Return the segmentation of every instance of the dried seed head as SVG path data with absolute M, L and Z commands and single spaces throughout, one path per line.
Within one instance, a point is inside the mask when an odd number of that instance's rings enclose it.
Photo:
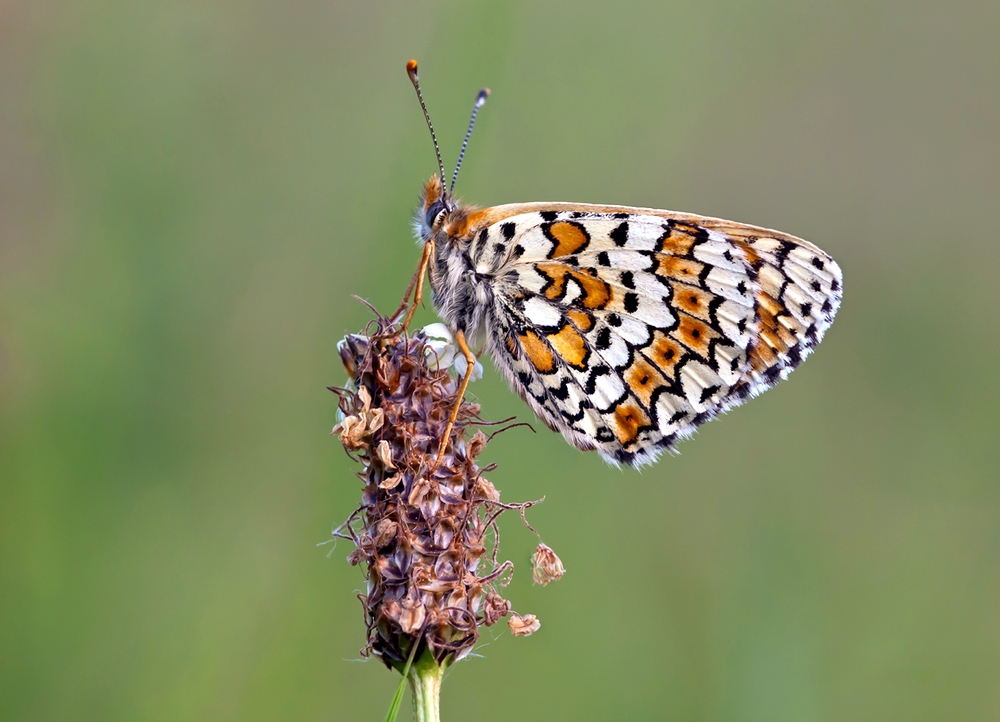
M 334 429 L 345 448 L 364 464 L 362 505 L 335 534 L 356 543 L 348 561 L 367 566 L 367 592 L 362 596 L 368 635 L 363 654 L 374 653 L 390 666 L 402 667 L 415 643 L 429 648 L 439 663 L 458 660 L 472 650 L 482 625 L 490 626 L 511 613 L 511 605 L 498 591 L 509 582 L 513 564 L 498 561 L 496 518 L 508 508 L 522 512 L 535 503 L 499 504 L 500 495 L 474 462 L 489 440 L 476 426 L 479 406 L 463 402 L 439 467 L 431 473 L 457 392 L 457 383 L 450 373 L 449 347 L 430 345 L 421 333 L 410 338 L 394 332 L 380 319 L 378 332 L 369 336 L 350 335 L 337 345 L 356 392 L 337 388 L 343 420 Z M 538 628 L 537 620 L 529 614 L 510 627 L 515 634 L 526 635 Z
M 530 614 L 522 616 L 514 613 L 508 621 L 508 627 L 514 636 L 529 636 L 535 632 L 540 628 L 540 622 L 535 615 Z
M 537 584 L 544 586 L 550 582 L 560 579 L 566 572 L 560 559 L 551 548 L 540 542 L 531 559 L 533 581 Z

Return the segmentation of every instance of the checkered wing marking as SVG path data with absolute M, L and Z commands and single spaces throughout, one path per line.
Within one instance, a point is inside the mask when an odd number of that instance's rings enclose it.
M 710 218 L 645 209 L 569 207 L 510 215 L 478 232 L 469 253 L 477 269 L 492 276 L 493 319 L 487 344 L 511 385 L 544 421 L 581 449 L 596 449 L 608 460 L 636 464 L 648 462 L 709 419 L 784 378 L 820 340 L 839 306 L 841 277 L 835 262 L 815 246 L 786 234 Z

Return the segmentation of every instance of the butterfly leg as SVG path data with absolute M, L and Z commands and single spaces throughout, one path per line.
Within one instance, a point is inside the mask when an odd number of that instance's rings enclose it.
M 449 419 L 441 440 L 436 461 L 431 469 L 431 473 L 437 470 L 442 461 L 456 420 L 474 369 L 477 358 L 469 348 L 463 330 L 458 330 L 455 335 L 456 343 L 466 360 L 467 367 L 459 387 L 456 399 L 451 411 Z
M 433 241 L 425 243 L 419 264 L 405 291 L 400 305 L 390 318 L 397 319 L 408 305 L 411 292 L 415 289 L 414 296 L 402 325 L 403 331 L 407 328 L 417 308 L 422 300 L 424 278 L 433 250 Z

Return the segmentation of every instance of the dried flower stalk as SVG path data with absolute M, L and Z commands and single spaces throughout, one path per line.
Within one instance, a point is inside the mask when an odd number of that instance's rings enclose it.
M 340 396 L 339 407 L 345 418 L 333 429 L 347 452 L 364 466 L 358 475 L 364 483 L 361 506 L 333 534 L 356 545 L 347 560 L 367 567 L 367 592 L 359 597 L 363 605 L 368 639 L 362 655 L 376 654 L 387 666 L 402 670 L 412 651 L 416 660 L 433 661 L 441 668 L 469 654 L 481 630 L 512 614 L 511 603 L 500 594 L 514 573 L 511 561 L 499 562 L 498 518 L 505 510 L 518 510 L 526 526 L 524 512 L 536 502 L 501 504 L 499 491 L 482 475 L 496 466 L 478 467 L 476 460 L 488 442 L 478 405 L 463 401 L 440 466 L 431 474 L 450 411 L 456 400 L 457 384 L 446 368 L 440 368 L 442 345 L 419 332 L 411 337 L 398 332 L 384 319 L 378 319 L 365 335 L 349 335 L 338 347 L 354 389 L 330 388 Z M 534 615 L 513 615 L 508 625 L 515 636 L 529 635 L 540 627 Z M 546 559 L 546 582 L 561 576 L 563 567 L 553 553 Z

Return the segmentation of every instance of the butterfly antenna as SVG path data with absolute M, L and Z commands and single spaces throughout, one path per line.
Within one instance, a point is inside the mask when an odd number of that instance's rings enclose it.
M 431 134 L 439 167 L 441 182 L 444 183 L 445 173 L 441 155 L 437 139 L 428 111 L 421 92 L 417 70 L 417 61 L 412 59 L 407 62 L 406 67 L 408 76 L 416 91 L 426 122 Z
M 483 106 L 490 94 L 489 88 L 483 88 L 477 95 L 469 124 L 454 171 L 451 182 L 449 191 L 449 195 L 453 194 L 458 175 L 479 110 Z

